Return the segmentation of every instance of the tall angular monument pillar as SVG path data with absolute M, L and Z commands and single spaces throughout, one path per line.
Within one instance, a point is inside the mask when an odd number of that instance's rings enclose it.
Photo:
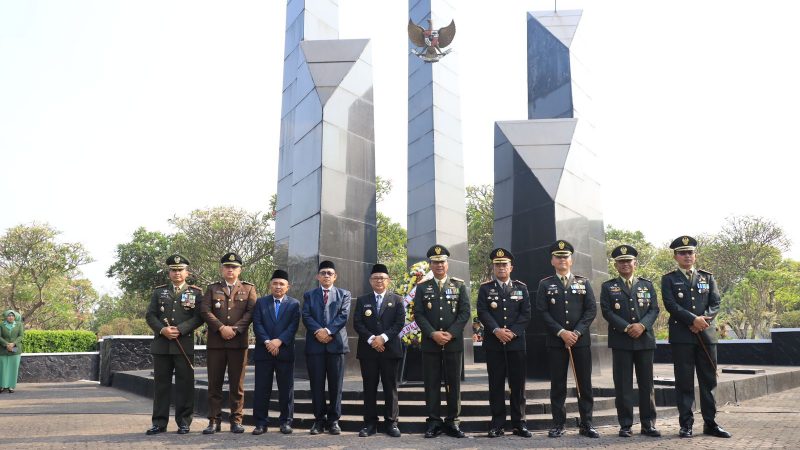
M 295 297 L 318 285 L 315 278 L 320 260 L 331 260 L 336 264 L 337 276 L 336 286 L 351 290 L 355 296 L 370 289 L 368 276 L 377 256 L 377 230 L 376 226 L 373 97 L 370 41 L 364 39 L 336 40 L 337 4 L 330 0 L 289 0 L 287 7 L 286 48 L 276 226 L 276 238 L 278 267 L 288 267 Z M 351 348 L 355 348 L 356 335 L 349 320 L 348 327 Z M 358 367 L 352 351 L 347 368 Z M 298 340 L 298 353 L 302 355 L 303 340 Z
M 597 156 L 590 146 L 593 127 L 588 117 L 589 99 L 582 85 L 576 82 L 577 74 L 582 73 L 582 67 L 569 48 L 581 17 L 581 11 L 550 11 L 528 13 L 528 102 L 529 120 L 495 122 L 495 210 L 494 239 L 496 245 L 511 249 L 515 256 L 514 277 L 520 279 L 534 291 L 541 279 L 554 273 L 548 248 L 557 239 L 565 239 L 575 246 L 573 272 L 589 277 L 599 302 L 600 285 L 607 277 L 604 228 L 600 203 L 600 187 L 596 174 Z M 539 317 L 535 314 L 527 331 L 528 377 L 548 378 L 545 341 L 547 331 Z M 593 357 L 596 372 L 610 363 L 606 346 L 607 328 L 598 308 L 598 314 L 592 327 Z

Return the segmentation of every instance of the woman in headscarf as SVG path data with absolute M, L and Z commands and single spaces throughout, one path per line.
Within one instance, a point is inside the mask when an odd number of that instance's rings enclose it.
M 20 314 L 10 309 L 3 312 L 2 324 L 0 324 L 0 394 L 7 389 L 9 393 L 13 393 L 16 386 L 22 350 L 22 341 L 24 333 L 23 325 Z

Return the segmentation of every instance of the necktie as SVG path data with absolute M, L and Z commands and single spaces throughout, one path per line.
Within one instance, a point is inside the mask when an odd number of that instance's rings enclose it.
M 382 295 L 378 294 L 377 296 L 376 294 L 376 301 L 378 310 L 379 312 L 381 307 L 382 301 Z
M 437 280 L 437 284 L 440 291 L 442 291 L 443 287 L 443 284 L 444 280 Z
M 227 296 L 230 296 L 231 294 L 231 286 L 226 284 L 226 286 L 225 291 Z
M 281 301 L 279 299 L 275 299 L 275 315 L 276 319 L 278 318 L 279 310 Z
M 561 276 L 561 280 L 564 287 L 566 288 L 567 286 L 567 280 L 566 276 Z
M 632 283 L 631 279 L 627 279 L 625 282 L 628 289 L 630 289 L 632 287 Z
M 687 279 L 691 281 L 692 277 L 692 270 L 687 270 L 686 273 Z
M 177 287 L 174 287 L 174 293 L 176 296 L 181 293 L 181 288 L 179 286 L 175 286 Z
M 327 289 L 323 289 L 323 299 L 324 305 L 327 305 L 328 301 L 329 290 Z

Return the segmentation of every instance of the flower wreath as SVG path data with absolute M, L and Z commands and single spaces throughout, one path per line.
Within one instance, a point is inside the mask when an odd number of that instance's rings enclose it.
M 411 347 L 419 347 L 422 340 L 421 331 L 415 321 L 413 309 L 414 305 L 415 288 L 417 284 L 432 277 L 432 272 L 429 271 L 429 263 L 426 261 L 420 261 L 412 266 L 404 276 L 402 284 L 397 288 L 397 293 L 404 298 L 405 316 L 405 325 L 399 334 L 402 342 Z

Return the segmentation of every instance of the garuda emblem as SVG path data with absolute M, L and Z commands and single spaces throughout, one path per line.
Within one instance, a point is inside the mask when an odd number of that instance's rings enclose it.
M 428 18 L 429 27 L 427 30 L 409 20 L 408 27 L 408 35 L 413 44 L 420 48 L 419 50 L 415 49 L 411 49 L 411 53 L 417 56 L 427 63 L 432 63 L 438 61 L 451 52 L 452 49 L 442 50 L 452 43 L 456 30 L 455 24 L 452 20 L 448 26 L 435 30 L 432 28 L 432 21 Z

